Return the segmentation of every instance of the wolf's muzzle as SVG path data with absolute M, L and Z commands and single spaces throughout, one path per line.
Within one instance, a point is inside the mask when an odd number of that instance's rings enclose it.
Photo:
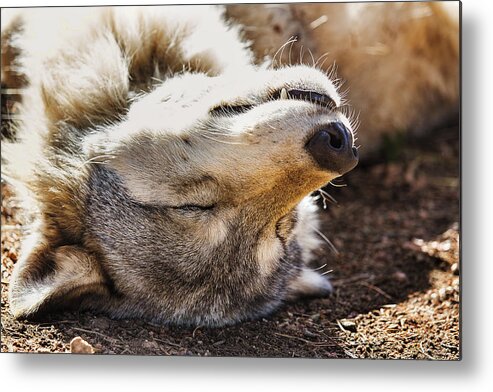
M 319 129 L 306 145 L 308 151 L 319 165 L 324 169 L 332 171 L 341 175 L 353 169 L 358 164 L 358 150 L 353 144 L 353 137 L 351 132 L 340 122 L 333 122 Z

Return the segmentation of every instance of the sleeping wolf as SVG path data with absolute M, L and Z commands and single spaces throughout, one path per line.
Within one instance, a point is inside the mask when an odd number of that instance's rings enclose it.
M 8 175 L 24 184 L 32 197 L 30 209 L 35 217 L 31 235 L 25 242 L 10 285 L 10 309 L 16 317 L 34 316 L 58 308 L 75 307 L 105 312 L 113 317 L 139 317 L 158 323 L 219 326 L 268 314 L 287 299 L 303 295 L 324 295 L 332 289 L 328 280 L 306 266 L 318 244 L 316 208 L 309 194 L 356 166 L 358 159 L 351 124 L 341 109 L 341 99 L 335 86 L 324 73 L 306 66 L 287 67 L 275 70 L 252 65 L 251 55 L 234 28 L 227 28 L 217 8 L 195 6 L 93 9 L 33 10 L 24 13 L 23 31 L 15 41 L 26 53 L 24 61 L 29 78 L 29 90 L 24 94 L 23 121 L 18 130 L 19 143 L 5 146 Z M 46 31 L 50 39 L 42 39 L 31 25 L 42 20 L 45 28 L 60 27 L 63 31 Z
M 307 266 L 320 242 L 313 192 L 355 167 L 358 157 L 351 117 L 334 81 L 314 66 L 288 66 L 275 68 L 259 62 L 241 38 L 239 29 L 224 22 L 221 8 L 200 6 L 136 7 L 49 9 L 22 10 L 11 22 L 3 37 L 2 47 L 15 47 L 20 53 L 14 61 L 25 73 L 28 82 L 21 109 L 22 121 L 16 125 L 17 143 L 1 145 L 6 177 L 17 184 L 32 223 L 10 283 L 10 309 L 16 317 L 33 317 L 64 308 L 92 309 L 117 318 L 137 317 L 164 324 L 221 326 L 267 315 L 287 300 L 306 295 L 325 295 L 331 291 L 329 280 Z M 2 71 L 2 83 L 9 78 Z

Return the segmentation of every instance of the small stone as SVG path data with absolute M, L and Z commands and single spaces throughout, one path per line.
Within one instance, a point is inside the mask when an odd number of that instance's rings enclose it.
M 393 279 L 398 282 L 406 282 L 408 279 L 407 275 L 403 272 L 401 271 L 397 271 L 393 273 Z
M 70 345 L 70 352 L 74 354 L 93 354 L 95 351 L 93 347 L 88 342 L 84 340 L 80 337 L 76 337 L 71 340 Z
M 316 313 L 310 316 L 311 321 L 312 320 L 315 321 L 315 322 L 320 320 L 320 313 Z
M 433 304 L 437 304 L 439 302 L 439 298 L 437 293 L 431 293 L 430 295 L 430 299 Z
M 155 350 L 159 348 L 159 344 L 157 342 L 153 341 L 150 341 L 146 340 L 142 343 L 142 347 L 146 349 L 147 350 Z
M 312 338 L 316 338 L 318 335 L 312 332 L 307 329 L 304 329 L 303 334 L 308 337 Z
M 451 248 L 451 241 L 449 240 L 447 240 L 439 244 L 439 250 L 442 251 L 446 252 L 450 250 Z
M 91 327 L 94 328 L 101 330 L 106 330 L 110 328 L 110 322 L 108 319 L 104 318 L 94 318 L 96 319 L 92 319 L 90 322 Z
M 356 323 L 353 321 L 345 319 L 341 319 L 343 320 L 339 320 L 340 325 L 344 328 L 342 329 L 352 332 L 356 332 L 357 328 L 356 327 Z

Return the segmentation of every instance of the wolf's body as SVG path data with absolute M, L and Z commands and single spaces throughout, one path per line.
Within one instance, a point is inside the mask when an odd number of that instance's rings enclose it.
M 71 307 L 101 311 L 116 317 L 141 317 L 154 322 L 217 326 L 266 315 L 287 299 L 303 295 L 322 295 L 330 292 L 330 282 L 307 266 L 320 243 L 315 205 L 309 195 L 356 165 L 357 158 L 351 124 L 345 115 L 337 88 L 327 76 L 313 67 L 299 66 L 275 69 L 254 65 L 254 56 L 240 38 L 237 28 L 227 27 L 218 8 L 197 6 L 176 7 L 37 9 L 22 12 L 23 20 L 13 20 L 9 41 L 2 44 L 20 47 L 20 63 L 28 80 L 17 131 L 18 144 L 2 145 L 3 157 L 7 159 L 7 175 L 25 190 L 26 209 L 33 219 L 32 233 L 25 242 L 10 285 L 10 308 L 17 317 L 35 316 L 52 309 Z
M 289 298 L 302 294 L 326 294 L 331 288 L 327 280 L 305 266 L 317 246 L 315 206 L 306 196 L 350 168 L 339 168 L 340 158 L 320 167 L 305 146 L 315 132 L 336 122 L 350 130 L 348 119 L 335 108 L 341 103 L 335 87 L 323 73 L 307 67 L 267 70 L 252 66 L 250 53 L 234 31 L 221 22 L 219 9 L 207 7 L 148 7 L 140 9 L 72 9 L 55 16 L 52 9 L 25 12 L 25 30 L 16 42 L 26 54 L 24 61 L 29 81 L 22 108 L 23 121 L 18 130 L 19 143 L 3 147 L 7 154 L 9 176 L 20 180 L 31 193 L 35 219 L 31 237 L 25 241 L 11 284 L 10 308 L 17 317 L 35 315 L 56 307 L 77 306 L 106 312 L 115 317 L 138 317 L 165 323 L 220 325 L 265 315 Z M 31 18 L 43 22 L 43 29 L 57 17 L 64 35 L 54 31 L 51 40 L 40 39 Z M 301 99 L 285 99 L 304 91 L 317 92 L 327 103 L 317 104 Z M 348 133 L 348 156 L 352 159 L 352 136 Z M 62 37 L 59 48 L 52 47 Z

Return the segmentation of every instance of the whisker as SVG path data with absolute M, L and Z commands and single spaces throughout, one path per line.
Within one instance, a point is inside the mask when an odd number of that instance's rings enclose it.
M 293 64 L 292 63 L 291 57 L 292 49 L 294 44 L 297 40 L 297 38 L 295 38 L 291 43 L 289 51 L 288 60 L 289 65 Z
M 333 243 L 321 232 L 316 228 L 314 226 L 308 225 L 327 243 L 333 252 L 337 255 L 339 255 L 339 252 Z
M 91 158 L 85 161 L 80 165 L 76 168 L 80 170 L 81 169 L 87 164 L 105 164 L 109 163 L 107 161 L 108 160 L 114 157 L 114 155 L 107 154 L 103 154 Z M 100 161 L 96 161 L 99 159 L 103 159 L 106 158 L 106 161 Z
M 312 270 L 314 271 L 318 271 L 326 267 L 327 265 L 327 263 L 324 264 L 315 269 Z
M 335 59 L 330 66 L 328 68 L 327 73 L 327 77 L 334 82 L 337 78 L 337 65 L 335 61 Z
M 348 185 L 346 184 L 336 184 L 332 182 L 329 182 L 329 184 L 335 187 L 345 187 Z
M 13 184 L 17 181 L 12 177 L 3 172 L 1 174 L 1 181 L 6 183 Z
M 155 76 L 152 76 L 150 79 L 158 83 L 159 84 L 163 83 L 164 81 L 164 80 Z
M 273 63 L 277 62 L 276 58 L 279 54 L 282 61 L 282 57 L 285 47 L 291 43 L 296 41 L 296 38 L 294 37 L 290 37 L 287 42 L 282 45 L 276 52 L 273 57 Z M 279 65 L 283 65 L 281 61 L 280 63 Z
M 244 143 L 238 142 L 229 142 L 221 140 L 216 139 L 208 136 L 204 134 L 201 134 L 201 136 L 207 139 L 214 141 L 218 143 L 221 143 L 231 145 L 247 145 Z
M 338 203 L 335 198 L 325 191 L 321 189 L 318 189 L 318 191 L 322 197 L 323 202 L 324 206 L 324 209 L 326 209 L 326 201 L 327 199 L 332 203 L 336 205 L 338 204 Z
M 312 60 L 312 67 L 315 67 L 315 61 L 312 51 L 311 52 L 310 48 L 307 48 Z
M 322 69 L 325 62 L 328 58 L 329 52 L 326 52 L 320 56 L 314 65 L 314 67 L 317 67 L 321 69 Z M 323 63 L 318 67 L 318 64 L 322 59 L 324 59 Z

